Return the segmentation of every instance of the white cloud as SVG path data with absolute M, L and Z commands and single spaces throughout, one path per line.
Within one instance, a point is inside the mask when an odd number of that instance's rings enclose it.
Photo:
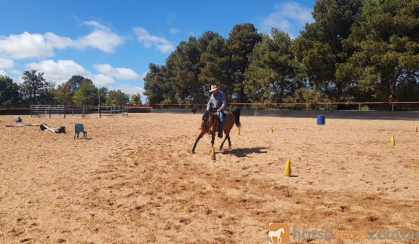
M 143 87 L 131 85 L 129 84 L 122 84 L 124 85 L 119 85 L 110 87 L 107 89 L 112 90 L 120 90 L 126 93 L 130 94 L 130 96 L 134 95 L 135 94 L 140 93 L 143 99 L 144 97 L 143 92 L 144 94 L 145 90 Z
M 99 22 L 95 21 L 85 21 L 87 22 L 83 22 L 82 25 L 89 25 L 97 27 L 99 29 L 105 30 L 106 31 L 110 31 L 110 29 L 100 24 Z
M 62 37 L 50 32 L 45 33 L 44 35 L 35 33 L 33 34 L 27 32 L 17 35 L 11 35 L 7 37 L 0 36 L 0 55 L 2 54 L 14 59 L 43 58 L 55 56 L 54 48 L 60 49 L 73 48 L 81 50 L 87 47 L 96 48 L 106 53 L 115 53 L 115 48 L 123 43 L 123 38 L 116 34 L 111 32 L 110 30 L 97 22 L 92 21 L 82 23 L 85 25 L 95 26 L 94 31 L 87 35 L 76 39 L 72 39 L 68 37 Z
M 118 79 L 127 80 L 140 80 L 141 78 L 138 74 L 133 71 L 133 70 L 125 68 L 113 68 L 111 65 L 107 64 L 95 64 L 94 66 L 97 71 L 99 72 Z
M 11 70 L 10 73 L 15 74 L 21 74 L 24 73 L 18 70 Z
M 79 75 L 83 76 L 92 80 L 94 84 L 103 86 L 106 85 L 112 85 L 116 83 L 112 78 L 103 74 L 95 74 L 95 75 L 88 71 L 83 67 L 72 60 L 59 60 L 57 63 L 52 60 L 45 60 L 38 63 L 34 63 L 26 64 L 26 67 L 32 70 L 33 69 L 38 70 L 45 73 L 44 78 L 48 81 L 53 81 L 58 83 L 56 84 L 60 84 L 67 81 L 74 75 Z
M 66 37 L 60 37 L 53 33 L 47 32 L 44 36 L 49 43 L 54 47 L 58 49 L 74 48 L 81 50 L 87 47 L 91 47 L 96 48 L 106 53 L 115 53 L 115 48 L 123 43 L 123 39 L 118 35 L 110 32 L 110 30 L 96 22 L 94 22 L 95 24 L 90 23 L 89 25 L 93 25 L 97 28 L 93 32 L 86 36 L 79 38 L 76 40 Z
M 261 25 L 261 31 L 266 33 L 270 33 L 272 27 L 275 27 L 281 30 L 290 34 L 290 36 L 294 38 L 299 35 L 299 30 L 303 28 L 306 23 L 310 23 L 314 22 L 312 15 L 312 10 L 306 7 L 301 7 L 298 3 L 294 2 L 290 2 L 282 4 L 275 4 L 276 12 L 270 14 L 268 18 L 264 19 Z
M 64 82 L 68 80 L 71 76 L 76 75 L 86 76 L 90 75 L 90 72 L 86 71 L 83 67 L 72 60 L 59 60 L 57 63 L 52 60 L 45 60 L 38 63 L 34 63 L 26 64 L 25 66 L 30 69 L 33 69 L 41 71 L 45 73 L 44 78 L 49 81 Z
M 117 83 L 110 77 L 103 74 L 97 74 L 92 77 L 88 76 L 88 78 L 92 79 L 93 83 L 96 85 L 100 86 L 113 85 Z
M 164 44 L 162 45 L 157 45 L 157 47 L 156 47 L 160 52 L 165 53 L 169 53 L 175 50 L 174 46 L 172 45 L 174 44 Z
M 150 35 L 146 29 L 139 27 L 133 27 L 134 31 L 137 35 L 138 40 L 141 44 L 142 42 L 146 48 L 149 48 L 156 44 L 156 49 L 163 53 L 169 53 L 175 50 L 175 47 L 173 43 L 168 41 L 163 37 L 156 36 Z
M 10 59 L 2 58 L 0 56 L 0 69 L 12 69 L 14 66 L 14 61 Z
M 171 28 L 170 31 L 171 34 L 177 34 L 180 30 L 176 28 Z
M 2 75 L 7 76 L 7 75 L 6 71 L 2 70 L 0 70 L 0 75 Z
M 51 44 L 47 42 L 43 35 L 39 34 L 31 34 L 27 32 L 22 33 L 24 34 L 16 35 L 11 35 L 7 37 L 0 36 L 0 54 L 4 54 L 14 59 L 39 58 L 50 57 L 55 55 L 53 48 Z

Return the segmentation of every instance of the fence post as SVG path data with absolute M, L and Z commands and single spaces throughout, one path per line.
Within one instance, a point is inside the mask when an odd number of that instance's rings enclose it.
M 392 111 L 394 111 L 394 107 L 395 107 L 394 103 L 392 103 Z
M 64 111 L 64 120 L 66 117 L 66 109 L 65 104 L 63 109 Z
M 51 105 L 49 105 L 49 109 L 48 110 L 49 114 L 49 118 L 51 118 Z
M 359 112 L 361 109 L 361 103 L 359 103 Z
M 83 104 L 82 106 L 82 118 L 84 118 L 84 112 L 85 108 L 84 110 L 85 106 Z
M 99 118 L 101 118 L 101 106 L 100 102 L 98 108 Z
M 330 103 L 330 110 L 333 110 L 333 103 Z

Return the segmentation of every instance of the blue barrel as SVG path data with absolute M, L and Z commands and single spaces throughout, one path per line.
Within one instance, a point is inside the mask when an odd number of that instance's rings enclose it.
M 317 125 L 325 125 L 325 116 L 324 115 L 320 115 L 318 116 Z

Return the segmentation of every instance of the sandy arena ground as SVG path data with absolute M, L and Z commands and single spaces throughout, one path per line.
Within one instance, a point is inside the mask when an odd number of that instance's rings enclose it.
M 216 162 L 210 160 L 210 138 L 207 134 L 199 143 L 194 156 L 190 151 L 199 132 L 202 114 L 188 115 L 158 114 L 131 114 L 127 117 L 77 118 L 32 118 L 23 115 L 23 124 L 45 123 L 53 127 L 66 126 L 67 134 L 56 134 L 33 127 L 7 128 L 16 116 L 0 116 L 0 243 L 256 243 L 268 243 L 269 223 L 288 223 L 291 230 L 290 243 L 336 243 L 336 240 L 292 240 L 293 228 L 299 231 L 364 231 L 419 231 L 419 134 L 413 131 L 418 122 L 408 121 L 326 120 L 326 126 L 317 126 L 316 119 L 241 117 L 241 135 L 237 135 L 237 126 L 232 129 L 232 149 L 219 151 L 220 139 L 216 140 Z M 73 140 L 75 123 L 83 123 L 88 133 L 89 140 Z M 345 240 L 341 237 L 337 243 L 403 243 L 403 240 Z M 288 158 L 290 158 L 293 177 L 285 177 L 283 173 Z M 393 134 L 397 147 L 392 147 L 390 141 Z M 269 132 L 273 124 L 274 134 Z

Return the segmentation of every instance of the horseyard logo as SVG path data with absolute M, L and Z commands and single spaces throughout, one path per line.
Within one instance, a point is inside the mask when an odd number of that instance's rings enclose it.
M 288 243 L 289 241 L 289 226 L 286 224 L 278 224 L 270 223 L 269 226 L 269 242 L 270 244 L 281 243 Z

